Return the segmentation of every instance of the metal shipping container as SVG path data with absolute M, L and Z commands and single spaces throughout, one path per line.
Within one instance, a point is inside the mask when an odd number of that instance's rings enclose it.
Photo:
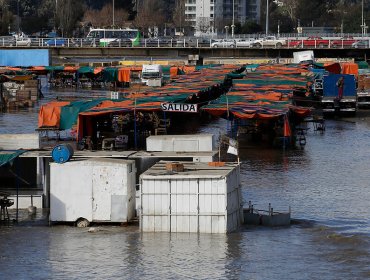
M 165 167 L 165 162 L 161 161 L 145 172 L 140 177 L 141 186 L 140 187 L 141 206 L 140 213 L 140 222 L 141 230 L 145 232 L 176 232 L 225 233 L 237 230 L 241 224 L 243 219 L 242 200 L 240 186 L 239 166 L 234 163 L 226 163 L 221 167 L 213 167 L 206 163 L 182 162 L 184 165 L 184 172 L 167 171 Z
M 134 218 L 135 212 L 135 195 L 136 189 L 135 187 L 136 179 L 135 161 L 131 160 L 111 159 L 94 159 L 84 160 L 73 160 L 62 164 L 58 163 L 50 163 L 50 221 L 58 221 L 75 222 L 81 220 L 100 222 L 127 222 Z

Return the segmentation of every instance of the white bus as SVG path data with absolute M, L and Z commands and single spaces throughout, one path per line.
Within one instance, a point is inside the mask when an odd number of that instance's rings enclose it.
M 91 29 L 88 34 L 87 37 L 88 40 L 97 44 L 104 47 L 110 45 L 114 44 L 118 46 L 122 45 L 123 46 L 129 44 L 133 44 L 140 39 L 140 33 L 138 29 L 128 29 L 130 28 L 122 29 L 110 29 L 98 28 L 96 29 Z

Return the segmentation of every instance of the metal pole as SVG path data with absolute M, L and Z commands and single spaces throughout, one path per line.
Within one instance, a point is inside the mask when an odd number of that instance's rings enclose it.
M 362 18 L 361 25 L 362 31 L 362 35 L 364 35 L 364 0 L 362 0 Z
M 269 24 L 269 18 L 268 20 L 269 16 L 269 0 L 266 0 L 266 35 L 268 34 Z
M 231 33 L 233 39 L 234 37 L 234 33 L 235 23 L 234 25 L 235 21 L 235 0 L 233 0 L 232 5 L 233 5 L 232 8 L 232 18 Z
M 113 8 L 112 17 L 113 15 L 112 27 L 116 26 L 115 25 L 115 1 L 113 0 Z
M 19 157 L 15 159 L 16 178 L 16 222 L 18 222 L 19 214 L 19 182 L 19 177 L 18 177 L 20 173 L 19 170 Z
M 20 21 L 19 6 L 19 2 L 21 1 L 18 0 L 17 3 L 17 31 L 20 32 Z
M 54 31 L 57 32 L 57 14 L 58 0 L 55 0 L 55 11 L 54 26 Z

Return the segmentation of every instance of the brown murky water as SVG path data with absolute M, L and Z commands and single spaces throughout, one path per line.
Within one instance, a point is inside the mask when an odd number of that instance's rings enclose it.
M 287 228 L 261 228 L 245 227 L 239 232 L 227 235 L 146 233 L 141 233 L 136 226 L 122 227 L 98 227 L 96 232 L 90 234 L 88 230 L 65 226 L 49 226 L 34 224 L 19 226 L 0 226 L 0 279 L 211 279 L 370 279 L 370 171 L 370 112 L 360 112 L 356 118 L 327 120 L 325 134 L 314 133 L 313 128 L 308 130 L 307 145 L 302 149 L 284 151 L 249 146 L 241 149 L 243 195 L 246 203 L 251 200 L 257 208 L 266 209 L 269 202 L 277 210 L 284 210 L 292 206 L 292 216 L 300 222 Z M 0 133 L 34 132 L 37 121 L 37 109 L 19 113 L 0 113 Z M 216 133 L 227 130 L 226 121 L 218 120 L 201 126 L 197 131 Z

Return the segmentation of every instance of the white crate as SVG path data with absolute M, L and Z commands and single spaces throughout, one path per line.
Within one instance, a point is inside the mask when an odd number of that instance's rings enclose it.
M 235 164 L 229 163 L 222 167 L 212 167 L 205 163 L 197 163 L 183 162 L 186 171 L 175 173 L 166 171 L 164 162 L 159 162 L 140 176 L 141 187 L 140 190 L 141 206 L 140 213 L 140 226 L 142 231 L 147 232 L 188 232 L 211 233 L 225 233 L 235 231 L 239 228 L 243 220 L 242 203 L 239 174 L 239 166 Z

